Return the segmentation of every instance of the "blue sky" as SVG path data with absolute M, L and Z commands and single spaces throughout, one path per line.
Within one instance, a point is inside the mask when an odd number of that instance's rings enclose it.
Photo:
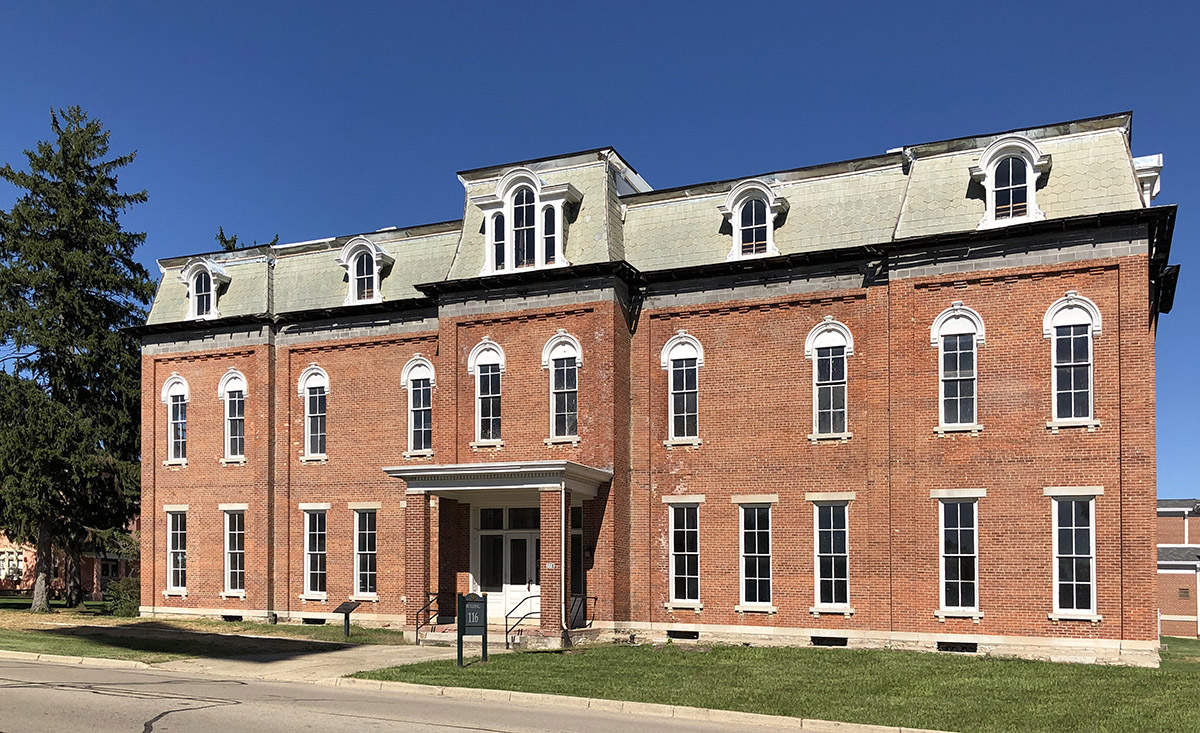
M 1160 204 L 1180 203 L 1172 259 L 1184 266 L 1174 311 L 1161 321 L 1158 340 L 1159 492 L 1162 497 L 1200 496 L 1200 457 L 1193 425 L 1200 402 L 1200 380 L 1191 375 L 1200 349 L 1188 336 L 1200 315 L 1196 242 L 1200 162 L 1199 8 L 1183 3 L 762 3 L 744 0 L 736 3 L 536 3 L 530 2 L 382 3 L 7 3 L 0 5 L 0 161 L 23 165 L 22 151 L 49 135 L 48 109 L 78 103 L 111 128 L 114 153 L 136 149 L 140 157 L 121 177 L 126 189 L 148 188 L 150 201 L 123 219 L 126 228 L 149 234 L 140 257 L 152 271 L 157 257 L 212 249 L 218 226 L 247 240 L 298 240 L 460 218 L 463 200 L 457 170 L 612 144 L 656 189 L 875 154 L 903 145 L 1133 109 L 1134 155 L 1165 154 Z M 15 191 L 0 186 L 0 207 L 10 207 Z

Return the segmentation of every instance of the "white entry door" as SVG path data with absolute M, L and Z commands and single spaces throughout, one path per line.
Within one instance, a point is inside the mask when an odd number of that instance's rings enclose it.
M 510 623 L 527 614 L 536 614 L 540 609 L 540 533 L 509 533 L 505 534 L 505 581 L 503 589 L 504 603 L 504 613 L 510 617 Z M 532 617 L 522 624 L 529 625 Z

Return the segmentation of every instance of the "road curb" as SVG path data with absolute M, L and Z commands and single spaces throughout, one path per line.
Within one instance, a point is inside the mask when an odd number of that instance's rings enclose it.
M 66 665 L 103 668 L 150 669 L 151 666 L 143 662 L 95 657 L 68 656 L 27 652 L 0 650 L 0 659 L 43 662 Z
M 447 687 L 344 677 L 319 680 L 315 684 L 479 701 L 520 703 L 524 705 L 564 707 L 718 723 L 765 726 L 802 730 L 844 733 L 947 733 L 942 731 L 903 727 L 862 724 L 662 704 L 476 688 Z

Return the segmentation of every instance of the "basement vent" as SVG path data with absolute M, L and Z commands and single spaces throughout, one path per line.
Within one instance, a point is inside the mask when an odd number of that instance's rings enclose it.
M 243 621 L 243 616 L 239 615 L 222 615 L 223 621 L 228 622 L 239 622 Z
M 965 653 L 977 654 L 978 646 L 976 643 L 950 642 L 945 642 L 939 641 L 937 644 L 937 650 L 942 652 Z
M 848 643 L 848 638 L 844 637 L 811 636 L 810 640 L 811 646 L 828 647 L 846 647 Z
M 326 622 L 326 620 L 322 618 L 317 618 L 305 617 L 302 622 L 307 625 L 324 625 Z
M 698 640 L 699 636 L 699 631 L 668 630 L 667 633 L 668 638 L 676 640 Z

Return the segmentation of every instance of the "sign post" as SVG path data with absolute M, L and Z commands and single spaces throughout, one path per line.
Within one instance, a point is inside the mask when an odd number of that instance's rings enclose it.
M 344 636 L 349 639 L 350 633 L 350 614 L 360 606 L 360 602 L 348 601 L 339 605 L 334 611 L 334 613 L 344 614 Z
M 471 593 L 466 595 L 458 594 L 457 603 L 457 666 L 461 668 L 463 664 L 463 641 L 465 636 L 480 636 L 482 640 L 482 661 L 486 663 L 488 659 L 487 620 L 487 608 L 486 593 L 479 595 Z

